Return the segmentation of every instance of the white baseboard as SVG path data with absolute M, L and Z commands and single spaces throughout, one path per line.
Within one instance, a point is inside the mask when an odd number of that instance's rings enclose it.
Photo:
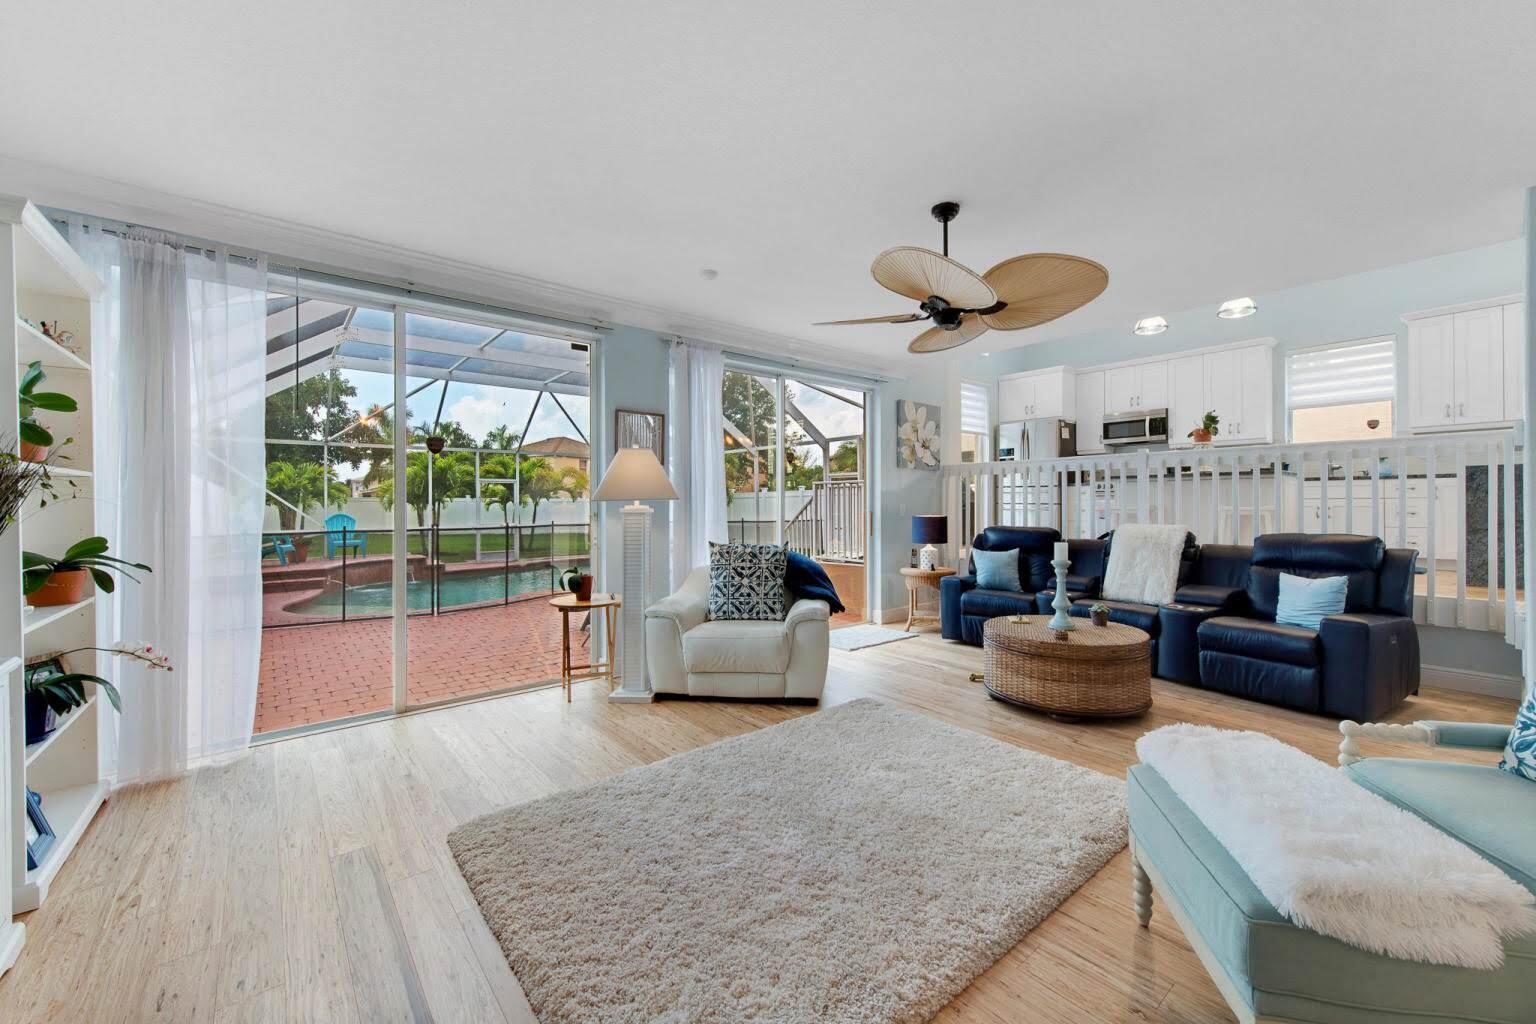
M 1490 673 L 1478 672 L 1439 666 L 1421 665 L 1421 685 L 1517 700 L 1522 694 L 1523 682 L 1520 678 Z

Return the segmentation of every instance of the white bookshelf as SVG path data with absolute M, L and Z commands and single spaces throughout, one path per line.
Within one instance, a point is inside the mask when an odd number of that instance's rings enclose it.
M 0 196 L 0 343 L 13 351 L 0 353 L 11 374 L 0 381 L 0 436 L 14 439 L 18 414 L 16 392 L 19 375 L 31 361 L 41 362 L 48 376 L 44 389 L 69 394 L 80 406 L 73 414 L 39 412 L 39 418 L 58 439 L 74 438 L 52 471 L 58 496 L 43 514 L 32 515 L 39 501 L 34 495 L 19 524 L 0 537 L 0 658 L 19 658 L 8 678 L 0 752 L 4 753 L 3 859 L 9 878 L 0 895 L 0 971 L 6 967 L 5 950 L 11 941 L 19 951 L 23 933 L 11 915 L 35 909 L 47 898 L 51 885 L 108 794 L 100 745 L 104 699 L 90 687 L 88 702 L 65 717 L 54 732 L 35 744 L 26 745 L 23 706 L 23 676 L 25 660 L 95 643 L 97 606 L 94 593 L 75 605 L 35 609 L 25 605 L 19 586 L 22 549 L 58 556 L 73 542 L 95 534 L 90 305 L 103 286 L 41 213 L 26 200 Z M 28 788 L 38 793 L 56 839 L 41 863 L 30 871 L 26 864 L 25 795 Z M 29 324 L 57 320 L 76 335 L 75 351 L 67 350 Z M 70 670 L 107 673 L 95 655 L 73 655 L 67 660 Z

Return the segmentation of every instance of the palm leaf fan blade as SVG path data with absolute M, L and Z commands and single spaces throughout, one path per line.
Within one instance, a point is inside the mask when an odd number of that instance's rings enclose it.
M 917 336 L 908 346 L 908 351 L 914 353 L 929 353 L 943 351 L 961 346 L 985 333 L 989 328 L 979 315 L 972 313 L 963 316 L 959 327 L 955 330 L 947 331 L 939 327 L 931 328 Z
M 1039 253 L 1018 256 L 1002 262 L 987 271 L 985 278 L 995 289 L 1000 300 L 1008 304 L 1001 311 L 982 315 L 988 326 L 998 330 L 1021 330 L 1044 324 L 1082 307 L 1100 295 L 1108 285 L 1108 270 L 1094 261 L 1072 255 L 1052 253 Z
M 877 282 L 889 290 L 920 302 L 935 296 L 943 298 L 950 306 L 971 309 L 988 308 L 998 300 L 993 287 L 979 275 L 957 262 L 932 251 L 918 247 L 904 246 L 887 250 L 875 258 L 870 270 Z

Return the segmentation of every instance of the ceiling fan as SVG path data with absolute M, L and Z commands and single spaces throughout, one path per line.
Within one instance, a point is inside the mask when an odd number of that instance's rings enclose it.
M 908 351 L 916 353 L 937 352 L 961 346 L 989 330 L 1020 330 L 1038 326 L 1082 307 L 1102 293 L 1108 284 L 1108 273 L 1102 265 L 1082 257 L 1053 253 L 1024 254 L 1005 260 L 980 275 L 948 257 L 948 226 L 960 210 L 957 202 L 942 202 L 931 207 L 931 215 L 943 225 L 943 254 L 915 246 L 899 246 L 878 254 L 870 270 L 881 286 L 920 303 L 917 312 L 818 323 L 814 326 L 933 321 L 934 325 L 909 342 Z

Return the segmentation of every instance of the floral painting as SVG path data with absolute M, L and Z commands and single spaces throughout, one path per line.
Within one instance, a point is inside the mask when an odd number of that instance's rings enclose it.
M 898 468 L 938 470 L 940 462 L 940 438 L 937 409 L 909 400 L 897 400 Z

